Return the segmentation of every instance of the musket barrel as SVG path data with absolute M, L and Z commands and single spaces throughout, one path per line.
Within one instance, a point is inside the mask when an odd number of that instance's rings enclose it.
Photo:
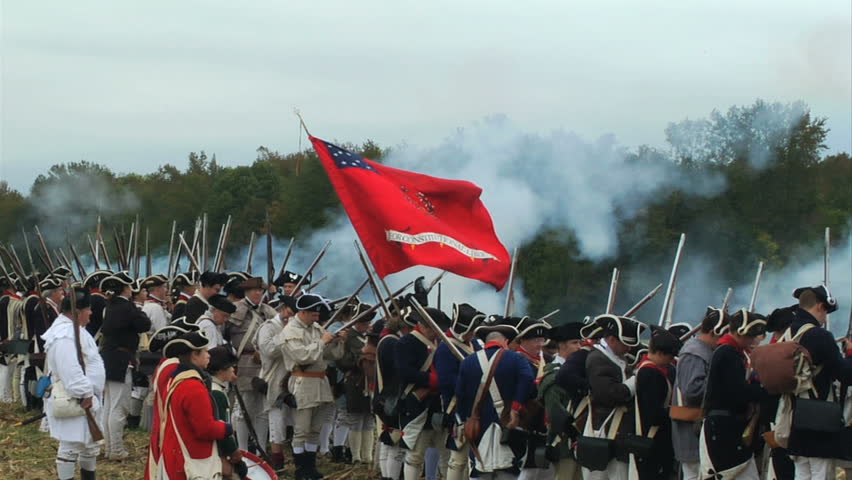
M 513 288 L 516 265 L 517 264 L 518 248 L 516 247 L 513 252 L 513 255 L 510 267 L 510 272 L 508 281 L 508 285 L 505 304 L 504 313 L 504 317 L 508 317 L 511 312 L 510 312 L 513 294 Z
M 663 284 L 661 283 L 647 294 L 643 298 L 627 311 L 622 316 L 630 317 L 634 315 L 635 313 L 652 299 L 653 299 L 658 292 L 663 288 Z
M 764 262 L 760 261 L 758 267 L 757 272 L 755 278 L 753 289 L 751 297 L 749 304 L 748 311 L 751 312 L 755 311 L 755 307 L 757 296 L 764 267 Z
M 618 268 L 613 268 L 612 278 L 607 302 L 606 311 L 607 314 L 611 314 L 613 312 L 619 276 L 619 272 Z
M 418 313 L 438 335 L 447 346 L 451 353 L 460 361 L 464 361 L 464 356 L 460 353 L 456 347 L 449 339 L 446 334 L 431 317 L 422 305 L 412 296 L 409 301 Z
M 345 308 L 352 299 L 354 299 L 369 282 L 371 280 L 367 277 L 360 285 L 355 291 L 355 292 L 345 299 L 346 300 L 342 306 L 338 309 L 335 312 L 327 322 L 323 324 L 323 328 L 328 328 Z
M 659 326 L 664 326 L 666 321 L 674 287 L 676 280 L 677 274 L 686 237 L 685 233 L 681 234 L 668 284 L 659 321 Z

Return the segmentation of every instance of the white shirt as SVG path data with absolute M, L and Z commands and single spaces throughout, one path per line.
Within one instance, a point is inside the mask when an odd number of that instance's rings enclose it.
M 198 319 L 197 323 L 199 326 L 202 334 L 209 340 L 208 349 L 214 348 L 225 344 L 225 341 L 220 329 L 212 320 L 212 316 L 207 312 Z
M 147 300 L 141 308 L 151 321 L 151 326 L 149 333 L 155 333 L 160 329 L 168 325 L 171 316 L 162 305 L 161 301 L 155 297 L 151 297 L 152 299 Z

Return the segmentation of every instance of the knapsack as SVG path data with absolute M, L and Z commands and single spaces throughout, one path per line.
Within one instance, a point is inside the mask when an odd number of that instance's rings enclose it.
M 809 352 L 799 342 L 804 333 L 813 328 L 814 324 L 804 324 L 794 336 L 790 337 L 789 329 L 777 343 L 756 347 L 750 356 L 752 367 L 758 374 L 762 385 L 771 394 L 779 394 L 790 393 L 796 395 L 806 392 L 813 388 L 813 378 L 817 372 Z

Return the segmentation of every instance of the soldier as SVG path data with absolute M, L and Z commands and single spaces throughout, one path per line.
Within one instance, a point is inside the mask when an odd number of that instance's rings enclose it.
M 158 477 L 158 467 L 160 460 L 160 454 L 159 433 L 161 424 L 160 413 L 165 407 L 166 395 L 168 391 L 168 385 L 171 379 L 171 375 L 177 367 L 178 358 L 163 358 L 154 373 L 152 381 L 152 418 L 147 461 L 145 471 L 145 480 L 152 480 Z M 177 318 L 169 325 L 157 331 L 152 337 L 148 347 L 151 352 L 161 353 L 166 344 L 177 337 L 190 332 L 197 332 L 200 328 L 195 324 L 185 323 L 183 318 Z
M 483 349 L 468 357 L 461 363 L 456 390 L 458 402 L 457 412 L 465 426 L 465 434 L 473 452 L 474 467 L 483 480 L 506 480 L 517 477 L 526 445 L 520 445 L 514 439 L 516 433 L 514 429 L 519 426 L 520 414 L 534 387 L 534 373 L 529 363 L 518 353 L 508 349 L 508 343 L 514 340 L 518 333 L 513 320 L 508 322 L 497 316 L 490 316 L 475 332 L 485 343 Z M 502 440 L 503 436 L 509 437 L 507 443 Z
M 571 322 L 551 329 L 550 337 L 557 347 L 557 353 L 553 362 L 545 366 L 545 373 L 540 382 L 538 390 L 538 399 L 544 405 L 549 421 L 547 436 L 547 459 L 556 464 L 555 477 L 560 480 L 570 480 L 579 479 L 579 466 L 574 459 L 571 447 L 577 436 L 578 432 L 574 426 L 574 415 L 581 400 L 574 397 L 556 381 L 562 366 L 581 350 L 581 327 L 584 325 L 579 322 Z
M 276 342 L 276 338 L 296 311 L 296 299 L 285 295 L 278 295 L 270 306 L 275 305 L 279 307 L 278 314 L 271 319 L 263 323 L 258 330 L 256 342 L 261 361 L 261 369 L 259 378 L 263 383 L 265 398 L 264 406 L 268 422 L 272 468 L 279 472 L 284 466 L 284 457 L 283 446 L 285 439 L 285 419 L 295 405 L 292 394 L 287 390 L 285 385 L 287 374 L 282 353 Z
M 408 450 L 405 455 L 404 480 L 417 480 L 422 472 L 427 448 L 437 448 L 440 455 L 439 467 L 442 478 L 446 478 L 446 474 L 449 458 L 449 452 L 446 447 L 446 432 L 442 429 L 438 432 L 431 423 L 432 414 L 442 412 L 438 384 L 437 372 L 433 365 L 434 354 L 437 348 L 436 339 L 438 335 L 416 311 L 409 311 L 403 317 L 403 321 L 413 328 L 409 334 L 402 336 L 396 346 L 397 369 L 403 389 L 400 401 L 400 424 L 402 431 L 402 443 Z M 426 312 L 439 324 L 449 325 L 449 320 L 443 312 L 429 307 Z
M 146 289 L 142 287 L 142 283 L 144 279 L 134 279 L 131 285 L 131 299 L 134 304 L 138 309 L 142 310 L 143 307 L 147 298 L 148 293 Z
M 144 279 L 141 286 L 147 291 L 147 297 L 142 309 L 151 321 L 152 326 L 148 333 L 152 334 L 169 324 L 171 317 L 166 308 L 167 278 L 163 275 L 152 275 Z
M 186 316 L 186 307 L 187 303 L 195 294 L 197 288 L 198 278 L 197 272 L 190 272 L 178 274 L 172 282 L 173 294 L 175 298 L 172 314 L 172 318 L 181 318 Z
M 836 380 L 845 385 L 852 382 L 852 357 L 849 343 L 846 339 L 838 350 L 833 334 L 824 328 L 827 316 L 838 309 L 837 301 L 825 285 L 795 289 L 793 296 L 798 299 L 799 303 L 790 327 L 790 338 L 794 337 L 801 332 L 799 344 L 809 352 L 816 372 L 813 378 L 813 384 L 816 395 L 808 392 L 802 396 L 830 402 L 837 402 L 838 398 L 832 386 Z M 827 473 L 834 471 L 832 458 L 841 458 L 848 454 L 849 448 L 843 453 L 843 442 L 834 436 L 819 432 L 809 432 L 794 429 L 790 436 L 789 452 L 795 462 L 795 479 L 824 479 Z
M 304 294 L 297 299 L 298 314 L 288 321 L 287 325 L 277 337 L 284 360 L 285 370 L 292 372 L 288 384 L 288 390 L 294 394 L 296 403 L 294 437 L 292 443 L 297 480 L 314 480 L 324 477 L 316 469 L 316 456 L 321 426 L 320 421 L 327 417 L 322 410 L 330 408 L 333 399 L 330 386 L 325 374 L 328 360 L 336 360 L 342 357 L 347 331 L 343 331 L 336 335 L 329 334 L 317 323 L 322 312 L 329 312 L 330 308 L 322 297 L 312 294 Z
M 729 318 L 730 331 L 721 338 L 712 356 L 707 378 L 704 405 L 705 417 L 700 437 L 700 478 L 757 479 L 758 473 L 752 449 L 744 443 L 744 434 L 749 423 L 750 404 L 759 402 L 766 396 L 766 392 L 760 384 L 748 382 L 747 355 L 746 351 L 754 346 L 759 336 L 764 334 L 766 322 L 763 316 L 742 309 Z
M 89 292 L 84 289 L 74 289 L 72 295 L 62 302 L 62 313 L 44 335 L 48 364 L 53 385 L 61 384 L 67 396 L 73 399 L 79 399 L 82 409 L 90 409 L 95 419 L 101 408 L 105 378 L 104 366 L 93 338 L 84 328 L 91 315 Z M 85 412 L 81 409 L 78 416 L 59 415 L 56 409 L 56 394 L 47 400 L 46 411 L 51 436 L 59 441 L 56 460 L 58 479 L 63 480 L 72 480 L 79 462 L 82 480 L 95 480 L 96 459 L 100 446 L 94 440 L 88 425 Z M 76 321 L 70 318 L 72 311 L 71 301 L 75 301 Z M 81 366 L 76 358 L 81 358 L 85 366 Z
M 228 278 L 226 274 L 207 271 L 201 274 L 200 279 L 201 288 L 196 290 L 194 295 L 187 302 L 184 315 L 188 322 L 194 322 L 210 308 L 209 299 L 214 295 L 219 294 L 223 285 L 227 282 Z
M 273 282 L 276 287 L 280 287 L 285 295 L 297 297 L 303 292 L 294 293 L 295 288 L 301 279 L 302 281 L 302 276 L 296 273 L 289 271 L 285 271 Z M 311 275 L 308 276 L 302 283 L 301 288 L 303 289 L 310 285 L 311 281 Z
M 232 314 L 236 313 L 236 306 L 223 295 L 217 294 L 207 299 L 210 307 L 196 322 L 205 336 L 210 342 L 210 349 L 227 344 L 222 333 L 222 329 Z
M 91 296 L 91 308 L 92 312 L 91 319 L 86 328 L 93 337 L 97 340 L 103 321 L 103 316 L 107 301 L 106 294 L 100 290 L 100 284 L 102 280 L 112 275 L 112 272 L 108 270 L 96 270 L 88 275 L 83 282 L 83 288 L 89 289 Z
M 384 327 L 379 333 L 380 337 L 376 346 L 376 381 L 374 385 L 373 410 L 382 422 L 381 431 L 379 438 L 380 443 L 379 458 L 382 478 L 386 480 L 398 480 L 402 471 L 405 452 L 400 446 L 401 434 L 399 419 L 398 401 L 402 390 L 401 381 L 396 368 L 396 348 L 400 337 L 409 334 L 413 327 L 402 321 L 399 315 L 412 307 L 405 306 L 402 312 L 393 311 L 394 315 L 384 323 Z M 403 305 L 401 300 L 396 304 Z
M 515 340 L 517 346 L 516 351 L 528 361 L 536 376 L 536 385 L 543 376 L 545 367 L 549 362 L 543 351 L 548 338 L 551 327 L 548 323 L 525 316 L 518 320 L 517 327 L 519 333 Z M 537 479 L 541 474 L 543 479 L 548 472 L 548 466 L 543 459 L 534 455 L 537 450 L 542 451 L 545 447 L 547 430 L 544 419 L 544 411 L 537 399 L 538 395 L 537 389 L 533 389 L 528 400 L 535 405 L 535 409 L 531 411 L 526 425 L 522 425 L 527 429 L 528 439 L 527 453 L 520 478 L 526 480 Z
M 446 412 L 449 418 L 445 424 L 454 426 L 454 432 L 460 426 L 455 419 L 455 393 L 461 361 L 454 356 L 449 349 L 448 345 L 442 342 L 437 348 L 435 355 L 434 363 L 438 378 L 442 407 L 442 412 Z M 474 353 L 480 349 L 480 344 L 474 341 L 474 331 L 487 316 L 467 303 L 453 304 L 452 310 L 453 314 L 452 325 L 446 332 L 447 337 L 461 354 L 466 357 Z M 469 446 L 459 436 L 451 436 L 447 443 L 450 453 L 447 470 L 447 480 L 463 480 L 468 475 L 468 468 Z
M 228 279 L 222 289 L 223 292 L 232 303 L 236 303 L 245 298 L 245 294 L 240 285 L 245 281 L 249 279 L 250 275 L 244 272 L 232 272 L 228 274 Z
M 631 318 L 607 314 L 596 317 L 595 322 L 604 328 L 604 336 L 587 358 L 586 365 L 591 397 L 591 421 L 587 420 L 587 426 L 596 431 L 603 430 L 610 436 L 617 433 L 626 434 L 633 430 L 634 419 L 628 408 L 632 404 L 635 393 L 635 377 L 627 378 L 625 357 L 632 347 L 639 345 L 639 337 L 645 325 Z M 583 466 L 583 478 L 587 480 L 598 479 L 627 480 L 628 474 L 626 452 L 616 452 L 616 457 L 610 460 L 604 471 L 591 471 Z
M 703 416 L 701 407 L 705 392 L 707 375 L 713 352 L 722 336 L 727 332 L 729 317 L 722 309 L 708 308 L 702 321 L 699 335 L 687 341 L 679 353 L 676 375 L 673 387 L 672 404 L 671 410 L 673 443 L 675 458 L 681 464 L 684 480 L 699 480 L 699 439 L 697 426 L 699 426 Z
M 343 459 L 343 447 L 336 445 L 347 437 L 353 463 L 372 463 L 375 432 L 374 416 L 371 411 L 368 380 L 368 375 L 362 364 L 362 351 L 367 343 L 367 332 L 376 313 L 361 315 L 372 307 L 360 302 L 352 307 L 351 317 L 359 320 L 350 327 L 345 344 L 343 357 L 334 363 L 345 375 L 343 386 L 346 406 L 338 411 L 338 423 L 349 432 L 339 439 L 335 430 L 335 458 Z
M 64 295 L 59 279 L 49 276 L 38 282 L 43 297 L 39 297 L 37 291 L 32 291 L 24 303 L 24 313 L 26 320 L 27 339 L 30 340 L 29 353 L 29 363 L 24 372 L 25 397 L 30 408 L 40 409 L 42 405 L 42 400 L 33 396 L 34 386 L 38 379 L 44 375 L 44 341 L 41 336 L 50 326 L 60 312 L 59 306 Z
M 230 387 L 237 379 L 235 369 L 238 359 L 230 346 L 219 346 L 209 350 L 210 359 L 206 369 L 211 378 L 211 395 L 216 412 L 216 419 L 230 424 L 231 410 L 230 402 L 228 398 Z M 240 478 L 245 478 L 247 474 L 247 466 L 243 460 L 234 435 L 232 434 L 217 442 L 219 456 L 222 461 L 222 471 L 223 479 L 232 479 L 235 472 Z
M 106 370 L 106 381 L 103 418 L 105 443 L 105 454 L 107 458 L 122 460 L 130 455 L 124 447 L 123 432 L 129 411 L 132 384 L 131 365 L 135 363 L 139 340 L 139 334 L 149 331 L 151 323 L 147 316 L 130 301 L 132 280 L 124 271 L 101 280 L 100 289 L 110 295 L 109 302 L 104 313 L 103 335 L 101 352 Z
M 240 288 L 244 291 L 245 297 L 235 304 L 236 310 L 224 327 L 224 338 L 233 345 L 239 358 L 237 387 L 243 398 L 248 411 L 243 411 L 241 407 L 234 410 L 233 418 L 241 450 L 249 450 L 249 434 L 246 416 L 250 419 L 257 433 L 259 442 L 266 442 L 268 423 L 264 405 L 266 394 L 256 389 L 257 381 L 253 380 L 259 376 L 261 367 L 259 354 L 256 349 L 256 336 L 259 329 L 264 322 L 278 314 L 273 308 L 260 302 L 264 292 L 263 280 L 259 277 L 253 277 L 241 283 Z
M 5 403 L 13 403 L 12 384 L 13 373 L 15 366 L 14 355 L 8 352 L 10 341 L 16 338 L 13 324 L 10 320 L 9 311 L 10 304 L 13 299 L 20 300 L 15 291 L 14 287 L 6 277 L 2 276 L 0 279 L 0 402 Z

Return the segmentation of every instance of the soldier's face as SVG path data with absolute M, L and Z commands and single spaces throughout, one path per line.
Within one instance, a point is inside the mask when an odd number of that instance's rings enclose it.
M 540 354 L 547 340 L 542 337 L 533 338 L 525 339 L 520 340 L 520 346 L 526 351 L 531 354 L 536 355 Z
M 83 309 L 79 309 L 77 312 L 77 320 L 80 326 L 84 327 L 88 325 L 90 321 L 92 310 L 91 312 L 91 308 L 87 308 Z
M 285 283 L 282 288 L 285 295 L 292 296 L 293 291 L 295 290 L 296 284 L 292 283 Z
M 197 350 L 193 351 L 191 358 L 191 363 L 195 366 L 201 369 L 206 369 L 208 365 L 210 356 L 206 348 L 201 350 Z
M 222 325 L 226 322 L 229 317 L 229 314 L 223 311 L 217 309 L 213 309 L 213 319 L 214 323 L 218 325 Z
M 255 305 L 259 304 L 262 298 L 264 291 L 263 289 L 251 289 L 245 291 L 245 296 Z
M 300 311 L 297 315 L 300 320 L 307 325 L 310 325 L 318 321 L 319 321 L 320 316 L 319 312 L 304 311 Z
M 370 326 L 369 322 L 359 322 L 361 321 L 354 323 L 353 327 L 358 333 L 362 333 L 366 332 L 369 328 Z

